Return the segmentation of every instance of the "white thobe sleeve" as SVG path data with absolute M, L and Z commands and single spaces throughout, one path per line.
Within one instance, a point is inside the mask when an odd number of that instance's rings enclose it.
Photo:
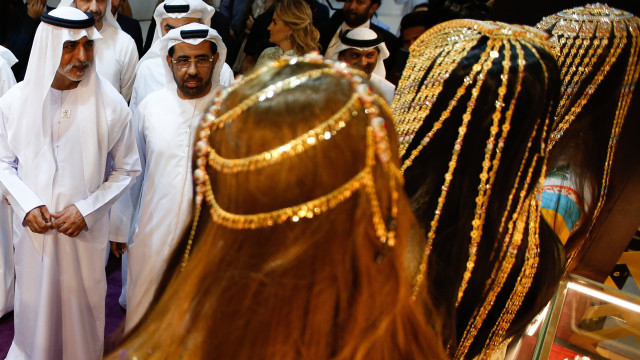
M 229 66 L 228 64 L 224 63 L 221 69 L 220 78 L 219 82 L 226 87 L 228 87 L 234 84 L 235 80 L 234 76 L 233 71 Z
M 11 69 L 1 58 L 0 61 L 0 97 L 11 88 L 16 82 L 15 78 Z
M 134 83 L 132 87 L 131 98 L 130 96 L 129 103 L 129 109 L 130 109 L 132 113 L 134 113 L 138 106 L 138 91 L 139 93 L 138 86 L 138 82 L 137 82 L 134 77 Z M 136 73 L 136 78 L 138 77 Z
M 147 60 L 139 63 L 138 64 L 132 89 L 131 97 L 129 103 L 129 108 L 132 114 L 136 113 L 137 108 L 144 98 L 148 93 L 148 85 L 147 87 L 148 80 L 147 78 L 152 75 L 149 74 L 147 63 L 152 60 Z
M 131 122 L 129 120 L 114 145 L 109 152 L 113 159 L 112 169 L 106 181 L 100 185 L 97 189 L 86 198 L 74 204 L 82 214 L 89 229 L 102 216 L 106 216 L 106 212 L 117 200 L 122 194 L 134 181 L 135 177 L 140 171 L 140 164 Z
M 136 214 L 139 210 L 140 202 L 146 169 L 146 144 L 145 121 L 145 116 L 143 111 L 136 111 L 133 118 L 133 122 L 134 130 L 139 157 L 140 159 L 141 171 L 130 191 L 132 203 L 135 204 L 136 210 Z
M 138 61 L 138 56 L 134 41 L 130 41 L 124 42 L 125 48 L 123 51 L 125 60 L 120 77 L 120 92 L 128 103 L 131 99 L 134 82 L 135 82 L 136 68 Z
M 0 113 L 0 188 L 9 201 L 15 214 L 22 220 L 30 210 L 46 204 L 20 179 L 17 173 L 18 163 L 18 159 L 9 146 L 6 128 L 6 120 L 1 110 Z

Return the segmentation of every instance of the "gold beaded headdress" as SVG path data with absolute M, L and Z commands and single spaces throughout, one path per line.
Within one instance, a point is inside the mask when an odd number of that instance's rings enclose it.
M 498 23 L 467 20 L 454 20 L 436 26 L 426 32 L 410 49 L 411 54 L 398 86 L 392 106 L 400 143 L 400 153 L 404 161 L 400 170 L 406 175 L 420 154 L 429 150 L 428 146 L 443 127 L 458 126 L 457 135 L 442 183 L 433 217 L 424 224 L 427 234 L 427 241 L 413 291 L 415 298 L 423 285 L 428 269 L 428 262 L 436 236 L 438 226 L 455 172 L 465 137 L 482 136 L 467 133 L 479 95 L 485 90 L 484 84 L 490 69 L 495 68 L 501 74 L 496 77 L 497 87 L 490 128 L 478 181 L 475 212 L 469 237 L 468 258 L 458 291 L 456 306 L 460 305 L 477 261 L 478 248 L 482 239 L 487 207 L 490 201 L 495 179 L 501 164 L 502 152 L 511 128 L 514 109 L 520 93 L 526 65 L 525 53 L 536 58 L 544 76 L 545 90 L 548 84 L 547 72 L 539 51 L 551 52 L 551 46 L 546 40 L 547 36 L 536 29 Z M 526 151 L 519 164 L 510 165 L 520 167 L 511 188 L 498 190 L 509 192 L 508 202 L 504 208 L 498 232 L 502 243 L 495 247 L 491 255 L 492 276 L 485 281 L 483 296 L 470 319 L 455 351 L 454 359 L 464 359 L 481 327 L 512 270 L 518 272 L 518 277 L 507 302 L 485 343 L 481 357 L 491 354 L 503 341 L 506 332 L 530 287 L 538 265 L 538 224 L 540 205 L 535 193 L 530 190 L 544 177 L 545 145 L 550 124 L 548 111 L 533 125 Z M 485 40 L 486 46 L 474 63 L 450 99 L 441 94 L 454 70 L 458 68 L 472 49 L 481 45 Z M 429 123 L 424 122 L 438 102 L 444 110 L 440 113 L 431 115 L 435 120 Z M 522 269 L 512 268 L 518 257 L 526 259 Z M 463 114 L 461 119 L 451 118 L 455 109 Z M 534 178 L 533 169 L 542 169 L 540 176 Z M 524 239 L 526 243 L 523 256 L 521 248 Z
M 372 92 L 371 87 L 364 82 L 365 74 L 348 68 L 346 64 L 323 59 L 318 54 L 309 54 L 304 57 L 284 58 L 258 70 L 218 96 L 208 113 L 204 115 L 195 148 L 197 167 L 194 171 L 195 189 L 195 215 L 182 264 L 182 270 L 188 262 L 195 231 L 204 199 L 208 203 L 212 220 L 223 227 L 239 230 L 264 228 L 286 223 L 302 222 L 325 213 L 360 191 L 369 201 L 375 233 L 383 247 L 393 247 L 395 243 L 398 191 L 402 184 L 402 177 L 392 157 L 383 111 L 389 119 L 392 113 L 380 96 Z M 270 211 L 247 214 L 237 214 L 224 209 L 216 200 L 207 171 L 208 166 L 217 176 L 221 174 L 230 175 L 251 172 L 290 160 L 310 149 L 330 141 L 343 129 L 351 124 L 352 118 L 363 114 L 370 120 L 366 132 L 366 155 L 362 169 L 352 178 L 329 193 L 302 203 Z M 222 131 L 229 123 L 242 121 L 242 117 L 256 104 L 271 101 L 274 97 L 285 96 L 311 81 L 321 77 L 337 75 L 347 78 L 351 83 L 352 91 L 344 106 L 332 116 L 304 133 L 272 149 L 242 158 L 224 158 L 210 142 L 210 136 L 217 131 Z M 318 64 L 322 66 L 270 84 L 242 101 L 222 114 L 222 105 L 235 88 L 269 71 L 302 62 Z M 376 189 L 373 169 L 380 165 L 388 175 L 391 198 L 389 210 L 382 209 Z
M 626 61 L 626 68 L 621 89 L 609 94 L 619 98 L 613 119 L 599 119 L 598 121 L 612 121 L 611 130 L 600 188 L 600 192 L 588 231 L 590 232 L 605 202 L 613 158 L 618 140 L 639 74 L 640 39 L 640 19 L 629 12 L 612 8 L 603 4 L 592 4 L 563 11 L 547 17 L 537 24 L 538 28 L 552 35 L 550 41 L 555 45 L 555 51 L 561 70 L 562 85 L 560 102 L 555 117 L 552 134 L 549 143 L 549 150 L 553 147 L 572 124 L 575 119 L 580 117 L 581 112 L 615 64 Z M 570 254 L 568 267 L 571 268 L 573 263 L 577 260 L 582 243 L 579 248 Z M 620 57 L 625 47 L 629 49 L 627 58 Z M 593 101 L 602 101 L 593 97 Z

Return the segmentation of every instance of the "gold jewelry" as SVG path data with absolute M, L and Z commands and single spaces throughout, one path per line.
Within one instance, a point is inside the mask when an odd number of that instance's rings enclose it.
M 552 40 L 563 50 L 558 59 L 562 67 L 563 79 L 560 104 L 557 111 L 552 135 L 548 147 L 552 149 L 578 116 L 614 64 L 620 61 L 619 57 L 625 48 L 629 47 L 629 57 L 626 64 L 626 69 L 618 103 L 612 124 L 606 159 L 604 166 L 597 203 L 586 235 L 587 239 L 605 203 L 612 163 L 618 139 L 638 77 L 638 58 L 640 54 L 638 43 L 640 20 L 630 13 L 601 4 L 592 4 L 563 11 L 542 20 L 536 27 L 553 35 Z M 591 41 L 591 45 L 585 57 L 572 61 L 571 57 L 565 57 L 566 49 L 579 47 L 583 48 L 585 42 Z M 568 257 L 568 268 L 573 267 L 584 244 L 583 240 Z M 589 81 L 589 74 L 595 74 Z M 600 63 L 599 68 L 593 68 Z
M 204 117 L 203 122 L 203 127 L 214 129 L 221 128 L 229 121 L 237 117 L 249 108 L 258 102 L 267 100 L 284 91 L 293 89 L 311 79 L 318 78 L 323 75 L 333 71 L 328 69 L 321 69 L 313 70 L 298 76 L 294 76 L 277 82 L 258 92 L 245 99 L 233 109 L 223 115 L 216 117 L 214 112 L 219 110 L 221 103 L 216 102 Z M 224 92 L 217 99 L 226 98 L 228 92 Z
M 432 247 L 441 213 L 445 203 L 448 190 L 451 181 L 457 164 L 457 159 L 459 155 L 468 123 L 471 119 L 471 111 L 474 107 L 479 91 L 487 72 L 491 67 L 493 59 L 490 55 L 490 53 L 499 49 L 499 45 L 488 43 L 485 51 L 481 56 L 481 61 L 473 66 L 470 75 L 465 80 L 464 85 L 459 88 L 456 96 L 465 92 L 466 86 L 472 82 L 476 74 L 481 70 L 474 87 L 471 92 L 471 98 L 467 105 L 467 110 L 462 117 L 462 124 L 458 129 L 458 137 L 455 143 L 448 170 L 444 177 L 444 184 L 441 188 L 442 191 L 438 199 L 434 216 L 429 225 L 429 230 L 427 234 L 427 241 L 419 269 L 421 275 L 428 270 L 428 260 Z M 449 107 L 442 115 L 439 121 L 444 121 L 446 115 L 447 119 L 449 115 L 456 103 L 450 102 Z M 420 278 L 416 282 L 414 286 L 413 296 L 416 297 L 418 289 L 422 286 L 424 278 Z
M 502 151 L 506 137 L 510 128 L 510 122 L 511 118 L 506 118 L 502 130 L 501 137 L 497 142 L 497 147 L 495 138 L 500 130 L 500 120 L 502 116 L 502 110 L 504 106 L 503 100 L 507 90 L 507 83 L 509 72 L 511 65 L 511 41 L 504 42 L 504 58 L 502 62 L 503 72 L 500 78 L 502 82 L 498 90 L 498 98 L 495 102 L 495 110 L 492 116 L 493 123 L 490 129 L 490 134 L 485 151 L 485 157 L 482 164 L 483 169 L 480 175 L 480 184 L 478 187 L 478 194 L 475 200 L 476 204 L 475 214 L 472 223 L 471 239 L 469 247 L 468 259 L 462 281 L 458 291 L 456 306 L 458 306 L 466 288 L 476 261 L 476 252 L 482 236 L 482 229 L 484 224 L 486 207 L 489 201 L 492 187 L 498 167 Z M 512 114 L 519 91 L 523 73 L 524 63 L 519 60 L 519 74 L 516 87 L 516 93 L 512 99 L 508 113 Z M 497 51 L 493 55 L 498 55 Z M 489 173 L 490 166 L 492 171 Z
M 531 209 L 528 211 L 522 211 L 528 208 L 524 204 L 530 201 L 538 201 L 534 192 L 527 197 L 526 190 L 531 179 L 532 173 L 534 166 L 530 166 L 528 170 L 527 180 L 519 194 L 520 200 L 508 226 L 508 231 L 503 242 L 503 250 L 504 257 L 499 258 L 495 263 L 494 271 L 485 286 L 485 292 L 487 294 L 481 306 L 476 307 L 470 321 L 467 326 L 459 344 L 454 359 L 463 359 L 489 312 L 494 307 L 494 302 L 498 294 L 502 289 L 505 282 L 513 267 L 523 238 L 525 226 L 527 222 L 536 221 L 540 218 L 531 215 Z M 533 242 L 538 242 L 537 232 L 528 232 L 528 243 Z M 507 303 L 507 307 L 516 307 L 516 312 L 521 304 L 511 303 Z M 535 164 L 539 154 L 535 154 L 532 163 Z M 512 292 L 518 291 L 517 285 Z M 535 223 L 536 228 L 539 225 Z
M 519 200 L 512 218 L 508 225 L 508 229 L 500 251 L 492 254 L 490 262 L 496 264 L 489 278 L 495 280 L 487 282 L 483 293 L 487 294 L 486 299 L 482 305 L 476 308 L 472 317 L 473 321 L 468 324 L 462 339 L 458 347 L 455 358 L 463 359 L 488 313 L 492 308 L 497 295 L 502 289 L 516 259 L 526 222 L 529 224 L 527 246 L 525 253 L 525 262 L 521 268 L 520 274 L 500 316 L 497 323 L 492 329 L 488 337 L 482 352 L 480 358 L 489 357 L 505 339 L 505 334 L 530 287 L 537 269 L 538 259 L 537 255 L 539 247 L 539 217 L 540 211 L 539 194 L 540 184 L 535 193 L 528 196 L 525 190 L 529 188 L 530 181 L 537 181 L 539 185 L 545 177 L 545 144 L 547 140 L 545 136 L 550 123 L 551 108 L 549 110 L 542 126 L 542 131 L 538 132 L 541 118 L 536 123 L 529 139 L 525 154 L 521 163 L 514 183 L 519 185 L 521 175 L 525 165 L 529 164 L 528 171 L 519 195 Z M 545 76 L 545 91 L 548 84 L 546 68 L 535 47 L 526 46 L 538 60 L 543 69 Z M 542 133 L 538 147 L 534 152 L 532 160 L 528 161 L 530 151 L 534 145 L 533 141 L 537 133 Z M 542 164 L 542 170 L 538 179 L 532 179 L 532 171 L 540 160 Z M 498 233 L 502 233 L 508 212 L 504 212 Z M 505 209 L 510 209 L 516 186 L 511 192 Z M 524 59 L 523 48 L 517 45 L 518 59 Z M 525 70 L 519 62 L 520 81 Z M 529 208 L 522 211 L 525 202 L 529 202 Z M 518 89 L 512 100 L 512 106 L 517 98 Z M 513 113 L 513 106 L 508 110 Z M 511 114 L 506 116 L 511 119 Z
M 422 122 L 415 119 L 424 119 L 429 113 L 434 102 L 450 72 L 456 67 L 462 54 L 466 54 L 474 44 L 465 42 L 453 42 L 444 47 L 441 54 L 439 50 L 426 52 L 418 61 L 412 61 L 407 65 L 415 71 L 408 72 L 409 76 L 401 80 L 393 104 L 396 128 L 399 136 L 400 156 L 403 156 Z M 429 72 L 422 88 L 418 86 L 421 79 L 413 74 L 421 74 L 428 65 L 435 60 L 433 71 Z M 424 141 L 422 148 L 431 137 L 427 137 Z M 414 92 L 419 89 L 418 93 Z
M 418 293 L 423 287 L 429 264 L 429 256 L 435 241 L 439 223 L 455 172 L 465 136 L 474 109 L 488 72 L 494 66 L 501 66 L 488 139 L 487 138 L 475 201 L 476 205 L 469 240 L 468 257 L 458 289 L 456 306 L 461 303 L 477 261 L 477 252 L 482 240 L 487 206 L 490 201 L 494 184 L 511 127 L 511 122 L 525 72 L 525 50 L 537 58 L 544 74 L 545 89 L 548 84 L 547 71 L 538 53 L 538 48 L 551 52 L 551 45 L 545 41 L 542 34 L 528 28 L 503 24 L 464 20 L 454 20 L 434 27 L 411 48 L 411 56 L 397 90 L 393 106 L 398 131 L 406 158 L 400 170 L 404 172 L 414 165 L 415 160 L 445 124 L 459 119 L 449 119 L 454 109 L 463 108 L 457 135 L 432 219 L 426 223 L 427 241 L 412 291 L 412 299 L 416 299 Z M 484 283 L 484 293 L 493 298 L 478 305 L 464 330 L 464 335 L 454 353 L 456 359 L 464 358 L 490 310 L 494 308 L 494 300 L 503 287 L 515 261 L 522 256 L 521 244 L 526 235 L 528 250 L 525 249 L 526 265 L 537 263 L 538 236 L 537 221 L 539 202 L 535 194 L 529 191 L 531 182 L 538 183 L 541 178 L 533 178 L 533 171 L 546 161 L 546 144 L 550 120 L 548 111 L 534 125 L 514 183 L 511 189 L 508 204 L 504 208 L 499 234 L 504 234 L 504 241 L 491 252 L 491 263 L 496 264 L 491 270 L 494 275 Z M 450 75 L 481 40 L 486 42 L 486 48 L 477 57 L 451 99 L 439 99 L 442 90 Z M 487 347 L 502 340 L 513 319 L 510 314 L 519 308 L 520 302 L 513 301 L 505 305 L 509 311 L 491 331 Z M 525 296 L 534 277 L 524 270 L 511 293 L 512 300 Z M 447 102 L 437 120 L 428 127 L 422 125 L 436 101 Z M 518 76 L 509 73 L 515 58 L 517 62 Z M 467 98 L 466 104 L 459 104 L 460 98 Z M 419 142 L 415 138 L 416 133 L 422 137 Z M 511 100 L 504 104 L 507 95 Z M 518 203 L 511 207 L 513 199 Z
M 481 354 L 481 358 L 488 358 L 495 352 L 505 339 L 505 334 L 520 307 L 526 294 L 530 288 L 539 263 L 539 232 L 540 204 L 537 198 L 541 195 L 538 191 L 535 196 L 530 196 L 528 215 L 529 213 L 528 230 L 529 234 L 525 254 L 525 260 L 517 279 L 514 288 L 507 302 L 507 306 L 503 310 L 500 315 L 497 323 L 492 329 Z
M 345 127 L 351 118 L 352 113 L 357 113 L 361 106 L 357 95 L 355 92 L 346 105 L 329 119 L 315 128 L 283 145 L 278 148 L 245 158 L 239 159 L 226 159 L 217 154 L 216 149 L 210 149 L 209 156 L 209 162 L 215 170 L 225 173 L 234 173 L 262 168 L 271 165 L 299 154 L 321 142 L 329 140 L 336 135 L 338 131 Z
M 324 64 L 322 68 L 308 71 L 277 82 L 255 93 L 225 113 L 221 114 L 221 107 L 230 91 L 225 92 L 218 97 L 204 118 L 196 146 L 197 168 L 193 171 L 196 187 L 194 220 L 182 264 L 182 270 L 187 265 L 203 199 L 209 204 L 211 217 L 213 221 L 225 227 L 238 230 L 264 228 L 287 222 L 298 222 L 318 216 L 334 208 L 361 190 L 370 201 L 373 226 L 381 244 L 391 247 L 395 245 L 395 221 L 398 211 L 397 203 L 399 199 L 398 186 L 402 186 L 402 176 L 392 160 L 385 120 L 380 116 L 383 111 L 390 117 L 390 111 L 381 97 L 373 93 L 369 85 L 363 83 L 364 74 L 347 68 L 346 64 L 325 60 L 314 54 L 303 57 L 285 58 L 261 69 L 249 79 L 253 79 L 269 70 L 301 62 Z M 294 157 L 323 141 L 327 142 L 342 129 L 350 124 L 350 119 L 364 113 L 369 120 L 366 136 L 366 157 L 363 169 L 349 181 L 327 194 L 300 204 L 261 213 L 247 214 L 236 214 L 223 209 L 215 198 L 207 170 L 207 164 L 216 171 L 226 174 L 254 171 Z M 240 115 L 253 107 L 256 103 L 269 100 L 285 92 L 297 88 L 310 80 L 329 74 L 343 76 L 350 80 L 354 93 L 341 109 L 329 119 L 298 137 L 274 149 L 240 159 L 227 159 L 218 154 L 209 144 L 209 138 L 212 132 L 219 130 L 232 121 L 241 121 Z M 388 175 L 391 195 L 388 217 L 384 217 L 377 194 L 373 168 L 380 165 Z

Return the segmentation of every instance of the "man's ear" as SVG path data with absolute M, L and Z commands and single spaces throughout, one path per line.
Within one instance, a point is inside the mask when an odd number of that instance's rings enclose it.
M 369 18 L 372 18 L 373 14 L 376 12 L 380 5 L 379 3 L 374 3 L 376 4 L 372 4 L 369 9 Z
M 215 63 L 216 65 L 219 58 L 219 54 L 217 51 L 217 53 L 213 55 L 213 63 L 215 67 Z
M 166 57 L 169 68 L 172 69 L 172 59 L 168 54 Z

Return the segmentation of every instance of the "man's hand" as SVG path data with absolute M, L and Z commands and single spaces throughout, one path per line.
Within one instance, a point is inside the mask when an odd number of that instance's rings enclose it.
M 42 15 L 45 9 L 46 5 L 46 0 L 28 0 L 27 3 L 27 15 L 33 19 L 39 19 Z
M 246 22 L 246 26 L 244 32 L 245 34 L 249 35 L 251 30 L 254 23 L 254 18 L 250 15 Z
M 57 214 L 50 214 L 56 220 L 51 224 L 51 228 L 55 229 L 59 232 L 70 237 L 75 237 L 86 227 L 86 223 L 84 218 L 80 212 L 75 205 L 71 205 Z
M 119 258 L 119 257 L 127 251 L 127 244 L 118 242 L 110 241 L 111 250 L 114 255 Z
M 42 205 L 33 209 L 26 215 L 24 220 L 25 222 L 32 232 L 42 234 L 46 232 L 52 228 L 51 217 L 46 206 Z

